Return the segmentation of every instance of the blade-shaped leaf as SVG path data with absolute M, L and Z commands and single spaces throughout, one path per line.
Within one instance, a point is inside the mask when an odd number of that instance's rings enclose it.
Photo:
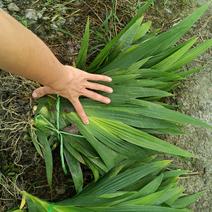
M 109 55 L 111 51 L 110 51 L 122 35 L 138 20 L 150 6 L 154 1 L 155 0 L 148 0 L 138 11 L 136 16 L 132 19 L 122 31 L 107 44 L 100 52 L 88 68 L 89 71 L 91 72 L 98 68 L 103 62 L 108 55 Z
M 177 61 L 171 69 L 174 70 L 176 70 L 180 68 L 184 65 L 187 64 L 204 52 L 209 48 L 212 47 L 212 39 L 211 39 L 209 40 L 208 40 L 200 44 L 196 47 L 187 52 L 179 61 Z
M 107 70 L 113 69 L 117 67 L 121 68 L 125 68 L 128 67 L 135 62 L 141 59 L 157 54 L 162 51 L 175 44 L 192 26 L 203 14 L 207 9 L 208 7 L 207 5 L 203 5 L 203 6 L 194 11 L 193 13 L 168 31 L 161 34 L 143 43 L 142 43 L 135 48 L 131 51 L 127 51 L 126 53 L 121 54 L 114 60 L 109 64 L 99 71 L 99 73 L 105 72 Z
M 152 67 L 154 69 L 161 69 L 166 71 L 167 70 L 171 69 L 173 65 L 174 64 L 191 48 L 195 42 L 196 42 L 197 38 L 193 38 L 191 39 L 182 47 L 177 51 L 168 57 Z
M 37 132 L 37 134 L 40 144 L 41 142 L 42 147 L 42 151 L 45 162 L 46 167 L 46 171 L 47 179 L 49 186 L 52 186 L 52 178 L 53 168 L 53 164 L 52 151 L 49 143 L 46 136 L 41 132 Z
M 148 22 L 142 24 L 141 26 L 134 37 L 134 42 L 135 42 L 140 39 L 148 32 L 150 28 L 152 23 L 150 22 L 152 21 L 148 21 Z
M 192 195 L 189 195 L 182 197 L 175 201 L 173 205 L 171 206 L 174 208 L 184 208 L 195 202 L 198 198 L 200 198 L 203 193 L 204 192 L 199 192 Z
M 136 145 L 141 147 L 153 150 L 171 154 L 176 155 L 178 155 L 186 157 L 192 157 L 192 154 L 188 152 L 166 142 L 160 139 L 150 135 L 146 133 L 128 126 L 122 123 L 109 120 L 95 118 L 95 120 L 104 126 L 108 127 L 108 131 L 109 130 L 116 135 L 122 139 L 128 142 Z
M 76 65 L 77 68 L 84 69 L 86 64 L 87 56 L 89 41 L 89 19 L 88 17 L 87 22 L 84 35 L 81 43 L 81 47 L 77 58 Z
M 83 176 L 82 171 L 80 165 L 80 163 L 66 150 L 65 149 L 64 153 L 67 165 L 68 165 L 70 172 L 72 176 L 73 181 L 77 192 L 78 193 L 82 190 L 83 184 Z

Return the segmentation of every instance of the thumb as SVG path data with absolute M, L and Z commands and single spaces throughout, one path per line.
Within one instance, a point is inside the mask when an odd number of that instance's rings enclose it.
M 44 96 L 48 94 L 52 94 L 56 92 L 55 91 L 49 87 L 46 86 L 38 88 L 33 91 L 32 96 L 34 98 L 39 98 Z

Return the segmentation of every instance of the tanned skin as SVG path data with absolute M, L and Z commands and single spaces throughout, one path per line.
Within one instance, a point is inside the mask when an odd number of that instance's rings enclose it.
M 95 92 L 95 90 L 111 93 L 113 92 L 112 88 L 101 84 L 97 81 L 111 82 L 113 80 L 109 77 L 104 75 L 91 74 L 68 65 L 63 65 L 54 55 L 44 42 L 12 17 L 2 10 L 0 8 L 0 69 L 4 70 L 8 72 L 22 76 L 31 80 L 36 81 L 43 85 L 43 86 L 33 91 L 32 96 L 36 99 L 48 94 L 57 94 L 66 98 L 71 102 L 84 124 L 88 124 L 89 122 L 88 118 L 79 99 L 80 96 L 84 96 L 97 101 L 108 104 L 112 101 L 108 98 Z

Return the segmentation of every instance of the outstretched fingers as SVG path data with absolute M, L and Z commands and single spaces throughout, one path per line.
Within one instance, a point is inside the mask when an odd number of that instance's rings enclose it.
M 83 122 L 84 124 L 88 124 L 89 122 L 88 118 L 84 110 L 82 105 L 79 100 L 80 99 L 76 99 L 74 100 L 70 99 L 70 100 L 74 107 L 77 113 Z
M 83 94 L 83 96 L 85 96 L 96 101 L 103 102 L 101 103 L 109 104 L 111 101 L 109 98 L 104 96 L 92 91 L 86 89 Z
M 97 90 L 102 91 L 108 93 L 112 93 L 113 91 L 114 90 L 110 87 L 96 83 L 88 82 L 86 86 L 88 89 Z
M 112 80 L 112 78 L 104 75 L 94 74 L 87 73 L 87 80 L 96 81 L 100 81 L 111 82 Z

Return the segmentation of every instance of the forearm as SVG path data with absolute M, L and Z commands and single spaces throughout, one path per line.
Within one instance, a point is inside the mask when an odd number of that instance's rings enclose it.
M 29 30 L 23 26 L 18 22 L 4 12 L 0 10 L 0 68 L 6 71 L 23 76 L 29 79 L 37 81 L 42 84 L 47 85 L 58 80 L 61 76 L 63 70 L 63 66 L 57 59 L 46 45 L 35 35 Z
M 84 123 L 88 124 L 88 118 L 79 100 L 79 96 L 84 96 L 97 101 L 108 104 L 111 100 L 109 98 L 95 92 L 93 91 L 98 90 L 109 93 L 113 92 L 112 88 L 98 83 L 94 83 L 94 81 L 100 81 L 111 82 L 112 78 L 102 75 L 91 74 L 70 66 L 65 66 L 61 64 L 46 45 L 34 34 L 4 12 L 0 10 L 0 69 L 16 74 L 20 75 L 45 85 L 35 90 L 32 95 L 37 98 L 41 97 L 48 94 L 58 94 L 68 99 L 72 104 Z

